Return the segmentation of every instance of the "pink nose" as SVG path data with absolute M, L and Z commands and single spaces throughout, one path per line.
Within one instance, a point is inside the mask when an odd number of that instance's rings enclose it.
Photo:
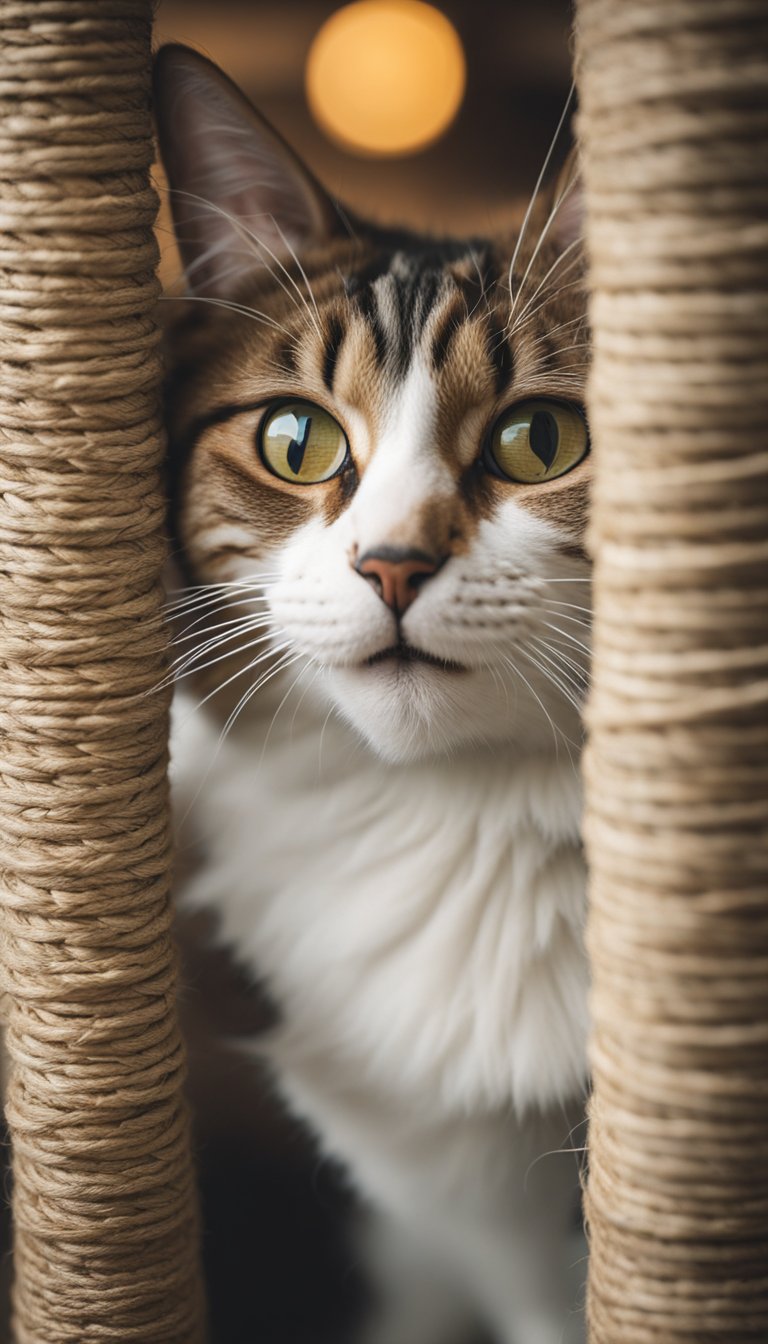
M 416 598 L 421 587 L 438 569 L 443 561 L 437 560 L 418 550 L 392 546 L 382 546 L 367 552 L 357 561 L 356 570 L 375 587 L 382 600 L 397 614 L 402 614 Z

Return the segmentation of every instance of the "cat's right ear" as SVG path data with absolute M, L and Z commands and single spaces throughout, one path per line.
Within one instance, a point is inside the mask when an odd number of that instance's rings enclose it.
M 247 274 L 291 255 L 343 231 L 340 215 L 327 195 L 284 141 L 218 67 L 188 47 L 173 44 L 160 48 L 154 64 L 154 101 L 160 148 L 170 187 L 175 231 L 189 285 L 194 291 L 221 297 L 232 294 Z

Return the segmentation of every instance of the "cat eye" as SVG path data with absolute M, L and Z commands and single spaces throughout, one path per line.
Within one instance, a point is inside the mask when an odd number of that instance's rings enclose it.
M 492 431 L 487 449 L 490 469 L 496 474 L 517 483 L 534 484 L 549 481 L 561 476 L 579 464 L 587 455 L 589 444 L 587 426 L 580 412 L 573 406 L 547 399 L 530 399 L 511 407 L 497 422 Z
M 344 431 L 334 417 L 317 405 L 303 401 L 282 402 L 265 415 L 259 430 L 258 445 L 262 459 L 269 470 L 281 479 L 297 484 L 314 484 L 328 480 L 339 472 L 348 457 L 348 444 Z

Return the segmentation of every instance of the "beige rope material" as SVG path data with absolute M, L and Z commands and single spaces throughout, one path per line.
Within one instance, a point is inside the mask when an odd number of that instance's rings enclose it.
M 182 1090 L 184 1063 L 175 1010 L 176 969 L 169 933 L 169 828 L 166 777 L 167 697 L 151 693 L 167 669 L 160 586 L 164 505 L 158 474 L 162 453 L 153 225 L 157 202 L 148 180 L 152 153 L 149 101 L 150 0 L 3 0 L 0 81 L 0 725 L 4 738 L 0 782 L 0 840 L 2 964 L 12 1071 L 7 1106 L 14 1160 L 14 1327 L 17 1344 L 89 1344 L 96 1341 L 190 1344 L 202 1338 L 195 1202 Z
M 588 399 L 595 449 L 594 506 L 591 543 L 595 560 L 594 684 L 588 714 L 586 834 L 591 868 L 590 949 L 594 971 L 592 1061 L 594 1072 L 587 1213 L 591 1240 L 591 1344 L 697 1344 L 768 1340 L 768 0 L 577 0 L 577 63 L 595 358 Z

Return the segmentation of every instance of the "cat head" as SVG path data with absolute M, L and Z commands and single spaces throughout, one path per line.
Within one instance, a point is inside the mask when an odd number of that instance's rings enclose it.
M 589 481 L 588 435 L 582 405 L 588 350 L 576 187 L 560 189 L 559 205 L 538 202 L 524 228 L 488 238 L 439 240 L 364 223 L 341 210 L 222 72 L 185 47 L 165 47 L 156 61 L 156 99 L 159 133 L 190 302 L 172 337 L 168 400 L 174 531 L 190 583 L 210 586 L 194 610 L 207 677 L 237 701 L 273 676 L 304 678 L 308 694 L 335 708 L 388 760 L 407 760 L 476 743 L 507 743 L 521 751 L 557 751 L 579 736 L 579 704 L 586 670 L 589 567 L 583 548 Z

